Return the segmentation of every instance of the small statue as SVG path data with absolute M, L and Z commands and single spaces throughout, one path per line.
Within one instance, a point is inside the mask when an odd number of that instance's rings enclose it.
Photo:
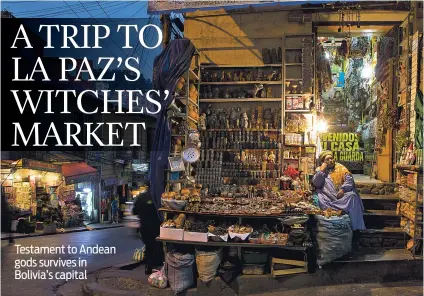
M 246 81 L 245 77 L 245 73 L 242 71 L 240 71 L 239 76 L 239 80 L 242 81 Z
M 212 82 L 218 82 L 218 73 L 216 72 L 215 71 L 212 75 Z
M 263 81 L 264 80 L 263 76 L 263 72 L 261 71 L 259 71 L 257 79 L 257 81 Z
M 241 128 L 247 129 L 249 126 L 248 117 L 246 112 L 244 112 L 242 113 L 241 122 Z
M 281 81 L 282 79 L 282 71 L 280 70 L 279 69 L 278 73 L 277 77 L 278 75 L 278 80 Z
M 225 73 L 226 72 L 222 71 L 220 80 L 221 82 L 225 82 Z
M 237 81 L 235 82 L 239 81 L 239 75 L 238 77 L 237 72 L 235 72 L 233 76 L 233 81 Z
M 279 129 L 281 124 L 281 108 L 278 108 L 276 112 L 274 112 L 272 116 L 273 116 L 273 126 L 275 129 Z
M 223 97 L 226 99 L 231 98 L 230 90 L 228 89 L 229 88 L 225 89 Z
M 206 114 L 204 113 L 203 112 L 199 118 L 199 129 L 203 131 L 206 130 Z
M 273 163 L 275 163 L 276 157 L 276 156 L 273 151 L 271 151 L 268 156 L 268 162 Z
M 219 117 L 220 130 L 221 129 L 225 129 L 226 127 L 226 123 L 227 113 L 226 109 L 223 109 Z
M 266 94 L 266 89 L 264 88 L 262 88 L 261 92 L 261 96 L 259 97 L 264 98 L 266 98 L 267 92 Z
M 206 97 L 208 98 L 212 98 L 213 96 L 213 94 L 212 89 L 210 85 L 208 85 L 207 88 L 207 93 Z
M 216 129 L 217 127 L 218 121 L 216 113 L 216 110 L 214 109 L 212 109 L 210 119 L 210 123 L 209 125 L 211 129 Z
M 236 124 L 235 128 L 239 129 L 240 127 L 240 121 L 237 117 L 236 122 Z
M 235 128 L 235 127 L 237 116 L 236 110 L 233 108 L 231 108 L 230 111 L 230 128 Z
M 261 95 L 263 89 L 263 85 L 261 84 L 255 84 L 254 87 L 254 96 L 252 97 L 256 98 L 260 98 L 261 96 Z
M 266 97 L 269 98 L 273 98 L 273 91 L 271 87 L 267 87 L 266 90 Z
M 230 72 L 226 72 L 225 76 L 227 77 L 225 78 L 227 82 L 231 82 L 232 80 L 232 73 Z
M 175 141 L 174 148 L 174 153 L 178 153 L 182 151 L 182 141 L 180 139 L 176 139 Z
M 253 80 L 252 73 L 251 71 L 248 71 L 245 78 L 245 81 L 252 81 Z
M 278 56 L 277 51 L 274 47 L 271 52 L 271 63 L 276 64 L 278 63 Z
M 238 98 L 245 98 L 246 96 L 246 90 L 245 92 L 244 88 L 240 88 L 238 96 Z
M 202 82 L 210 82 L 210 76 L 209 72 L 203 72 L 202 75 Z
M 219 98 L 220 94 L 220 92 L 219 88 L 214 88 L 213 93 L 213 98 Z
M 265 151 L 262 156 L 262 161 L 268 161 L 268 153 Z
M 268 81 L 272 81 L 276 80 L 277 75 L 276 71 L 273 71 L 267 75 L 267 79 Z

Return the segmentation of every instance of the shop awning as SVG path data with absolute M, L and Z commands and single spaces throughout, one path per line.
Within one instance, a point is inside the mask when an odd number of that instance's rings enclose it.
M 97 169 L 94 168 L 85 163 L 81 162 L 82 163 L 75 163 L 63 164 L 62 167 L 62 173 L 65 178 L 65 183 L 69 185 L 69 184 L 73 184 L 83 182 L 89 182 L 96 181 L 96 180 L 98 176 Z

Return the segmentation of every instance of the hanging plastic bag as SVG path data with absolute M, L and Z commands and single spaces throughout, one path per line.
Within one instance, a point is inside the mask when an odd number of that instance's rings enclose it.
M 162 289 L 164 289 L 168 286 L 168 282 L 167 277 L 165 273 L 165 268 L 164 266 L 161 270 L 151 274 L 148 279 L 148 283 L 150 286 Z
M 140 249 L 135 249 L 133 256 L 133 261 L 139 262 L 144 260 L 145 254 L 145 246 L 144 246 Z

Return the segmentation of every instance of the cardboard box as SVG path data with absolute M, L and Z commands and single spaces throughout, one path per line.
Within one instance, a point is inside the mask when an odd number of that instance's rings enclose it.
M 203 242 L 207 242 L 208 240 L 208 238 L 207 233 L 192 232 L 184 231 L 184 236 L 183 240 L 186 241 Z
M 184 231 L 183 229 L 167 228 L 160 227 L 160 238 L 164 239 L 177 240 L 183 240 L 184 235 Z

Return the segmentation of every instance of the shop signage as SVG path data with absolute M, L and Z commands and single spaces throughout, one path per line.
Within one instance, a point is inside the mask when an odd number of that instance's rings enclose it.
M 59 173 L 62 171 L 61 170 L 60 166 L 53 164 L 39 161 L 35 160 L 27 159 L 23 159 L 22 162 L 22 168 L 23 168 L 46 171 Z
M 359 135 L 356 133 L 325 133 L 321 135 L 321 146 L 323 150 L 328 150 L 333 151 L 333 154 L 336 161 L 357 162 L 364 162 L 364 153 L 362 147 L 360 147 L 359 139 Z
M 104 182 L 104 186 L 113 186 L 118 184 L 118 178 L 110 178 L 103 180 Z
M 98 174 L 97 172 L 95 173 L 91 173 L 82 175 L 65 177 L 65 183 L 68 185 L 80 183 L 85 182 L 96 182 L 98 178 Z
M 149 0 L 148 5 L 148 12 L 161 12 L 183 10 L 192 10 L 206 8 L 211 8 L 216 7 L 216 8 L 228 6 L 246 5 L 263 4 L 269 3 L 290 2 L 295 2 L 297 1 L 281 0 L 259 0 L 255 1 L 245 0 L 226 0 L 204 1 L 195 1 L 179 0 L 165 1 Z

